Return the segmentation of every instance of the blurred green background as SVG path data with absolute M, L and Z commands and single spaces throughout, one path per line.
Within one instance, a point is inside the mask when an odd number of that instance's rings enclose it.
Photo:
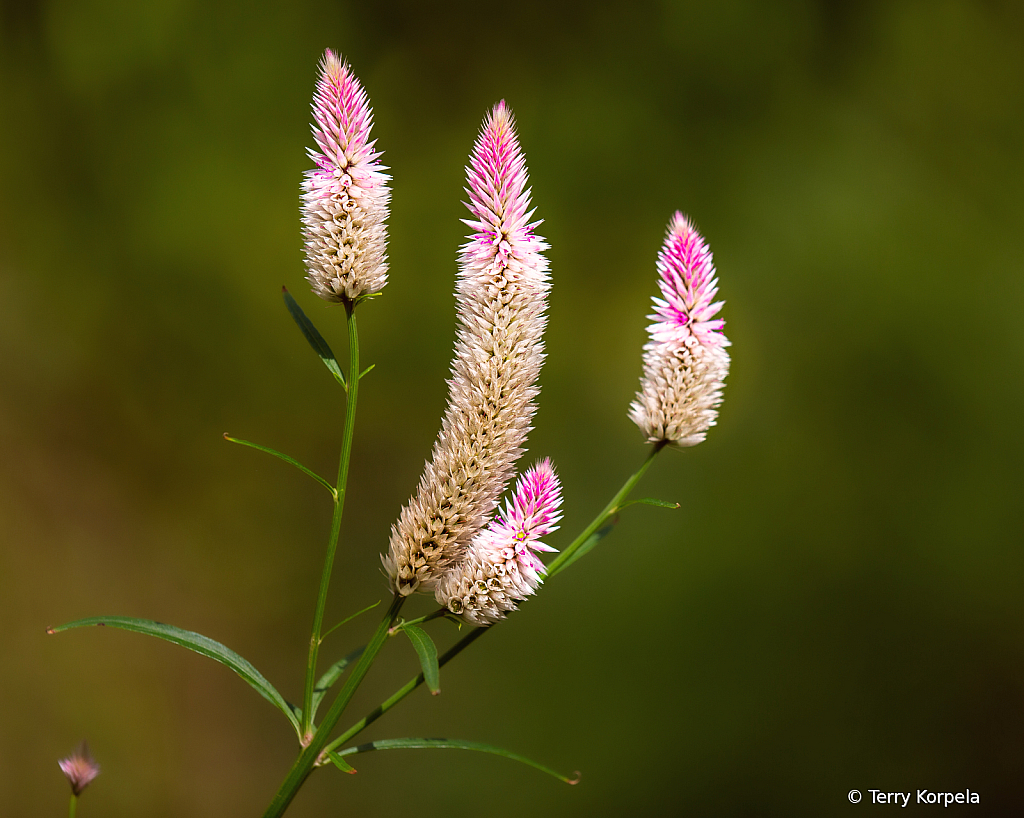
M 515 109 L 555 279 L 540 407 L 528 457 L 552 455 L 565 484 L 566 513 L 557 548 L 585 525 L 646 453 L 625 412 L 636 387 L 658 246 L 673 209 L 690 212 L 715 251 L 734 361 L 719 425 L 701 447 L 660 456 L 639 494 L 681 501 L 681 511 L 634 507 L 610 539 L 442 673 L 442 696 L 419 691 L 365 734 L 368 738 L 443 735 L 495 742 L 583 778 L 574 789 L 499 757 L 420 751 L 359 756 L 356 777 L 325 769 L 312 778 L 289 813 L 298 816 L 824 815 L 849 811 L 848 789 L 978 791 L 977 815 L 1015 813 L 1024 769 L 1024 626 L 1022 528 L 1024 365 L 1024 12 L 1018 3 L 820 1 L 594 4 L 373 3 L 9 0 L 0 21 L 0 814 L 62 815 L 68 793 L 55 762 L 87 736 L 104 772 L 84 796 L 80 816 L 258 816 L 297 751 L 286 721 L 224 667 L 152 639 L 107 629 L 44 637 L 44 627 L 97 613 L 143 616 L 201 631 L 237 649 L 296 701 L 330 513 L 325 495 L 289 467 L 221 440 L 224 431 L 287 451 L 324 474 L 334 473 L 343 397 L 294 327 L 279 298 L 284 283 L 343 355 L 344 314 L 316 300 L 304 285 L 297 203 L 317 60 L 328 45 L 349 58 L 375 105 L 377 138 L 394 176 L 390 284 L 360 315 L 364 360 L 378 364 L 361 391 L 352 488 L 327 618 L 331 622 L 387 595 L 377 558 L 429 452 L 445 402 L 464 165 L 483 114 L 501 97 Z M 416 671 L 408 644 L 389 647 L 351 708 L 356 718 Z M 362 643 L 377 621 L 373 612 L 330 636 L 321 656 L 329 660 Z M 430 627 L 442 648 L 456 637 L 443 621 Z

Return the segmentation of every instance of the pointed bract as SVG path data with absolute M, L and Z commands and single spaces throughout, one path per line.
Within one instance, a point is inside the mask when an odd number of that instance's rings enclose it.
M 438 584 L 435 593 L 438 603 L 470 624 L 485 626 L 500 620 L 517 607 L 517 603 L 537 591 L 546 568 L 534 552 L 555 550 L 539 540 L 556 529 L 561 516 L 561 486 L 549 459 L 543 459 L 519 479 L 513 496 L 488 527 L 475 537 L 464 559 L 447 573 Z
M 663 298 L 654 297 L 655 314 L 649 316 L 653 322 L 648 330 L 651 338 L 644 348 L 641 388 L 630 408 L 630 416 L 651 443 L 667 442 L 681 447 L 692 446 L 704 440 L 708 429 L 715 424 L 730 360 L 725 348 L 730 343 L 722 332 L 724 321 L 715 318 L 723 303 L 714 301 L 718 283 L 711 253 L 704 240 L 685 216 L 678 211 L 671 221 L 665 241 L 658 258 L 659 285 Z
M 460 250 L 456 295 L 459 323 L 449 386 L 449 398 L 439 435 L 416 492 L 393 528 L 388 553 L 383 559 L 394 592 L 404 595 L 432 590 L 444 572 L 463 558 L 472 539 L 486 525 L 514 471 L 535 411 L 536 383 L 544 357 L 542 337 L 546 324 L 547 295 L 550 288 L 544 241 L 534 233 L 526 165 L 516 137 L 511 110 L 501 101 L 486 119 L 467 168 L 470 217 L 465 223 L 474 231 Z
M 330 302 L 353 302 L 361 297 L 379 292 L 387 282 L 386 225 L 390 197 L 388 169 L 378 161 L 380 154 L 371 140 L 372 112 L 365 92 L 347 64 L 328 49 L 321 63 L 320 74 L 312 107 L 313 121 L 312 130 L 318 149 L 308 153 L 318 167 L 306 172 L 303 183 L 302 203 L 307 279 L 318 296 Z

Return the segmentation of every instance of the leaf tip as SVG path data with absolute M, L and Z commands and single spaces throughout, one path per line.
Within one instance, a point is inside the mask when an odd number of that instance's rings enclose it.
M 580 782 L 581 778 L 581 774 L 579 770 L 575 771 L 573 778 L 569 778 L 565 779 L 566 783 L 574 786 Z
M 288 292 L 287 287 L 283 285 L 282 284 L 281 290 L 283 294 L 287 294 Z
M 52 635 L 56 634 L 57 631 L 52 627 L 47 627 L 44 632 L 48 635 Z
M 440 695 L 441 691 L 439 687 L 430 691 L 432 696 L 436 696 Z

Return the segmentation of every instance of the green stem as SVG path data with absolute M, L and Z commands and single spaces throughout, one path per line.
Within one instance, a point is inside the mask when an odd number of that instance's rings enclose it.
M 547 577 L 557 572 L 571 555 L 576 550 L 615 513 L 651 465 L 656 455 L 665 445 L 665 441 L 654 445 L 641 467 L 630 477 L 619 491 L 591 523 L 548 568 Z M 424 682 L 424 674 L 420 673 L 365 717 L 354 724 L 337 739 L 326 746 L 325 752 L 335 751 L 392 708 Z M 442 667 L 486 632 L 492 630 L 493 626 L 486 628 L 476 628 L 464 637 L 439 659 L 439 667 Z M 446 611 L 442 609 L 422 618 L 423 620 L 440 616 Z M 408 624 L 415 624 L 421 620 L 411 620 Z
M 69 807 L 69 818 L 75 818 L 77 805 L 77 795 L 72 794 Z
M 344 507 L 359 385 L 359 350 L 357 326 L 353 306 L 346 302 L 350 360 L 345 419 L 331 529 L 313 622 L 305 680 L 302 714 L 302 743 L 309 743 L 314 733 L 312 722 L 312 703 L 319 647 L 322 641 L 321 633 L 326 602 Z
M 642 465 L 626 482 L 619 491 L 583 532 L 547 566 L 546 577 L 549 578 L 560 572 L 565 564 L 580 547 L 597 531 L 604 525 L 606 521 L 618 511 L 620 506 L 629 495 L 653 462 L 655 457 L 666 445 L 667 441 L 660 441 L 654 445 Z
M 279 818 L 285 811 L 315 766 L 328 741 L 332 731 L 381 648 L 388 638 L 388 630 L 394 622 L 406 597 L 396 594 L 388 611 L 375 632 L 319 727 L 299 755 L 265 813 L 263 818 Z
M 365 717 L 351 726 L 345 733 L 325 747 L 325 752 L 334 751 L 346 743 L 402 700 L 424 682 L 424 674 L 421 672 L 404 686 Z M 442 667 L 482 635 L 493 628 L 475 628 L 444 654 L 439 660 L 439 667 Z

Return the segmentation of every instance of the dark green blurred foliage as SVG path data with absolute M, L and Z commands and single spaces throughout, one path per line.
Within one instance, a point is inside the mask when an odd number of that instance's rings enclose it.
M 1022 535 L 1024 308 L 1024 17 L 1018 4 L 994 2 L 547 4 L 60 2 L 8 1 L 0 18 L 0 647 L 0 813 L 59 815 L 68 796 L 55 761 L 87 736 L 104 773 L 83 797 L 83 817 L 259 815 L 295 755 L 293 736 L 283 718 L 223 667 L 164 644 L 109 629 L 44 637 L 45 626 L 96 613 L 144 616 L 201 631 L 240 651 L 294 700 L 301 697 L 301 671 L 330 515 L 325 493 L 288 466 L 221 440 L 222 431 L 277 447 L 332 475 L 341 431 L 341 392 L 294 327 L 279 298 L 285 283 L 342 356 L 343 313 L 317 302 L 303 285 L 297 205 L 316 62 L 327 45 L 349 57 L 376 108 L 376 136 L 394 175 L 390 285 L 360 312 L 364 361 L 378 365 L 363 383 L 350 498 L 327 623 L 386 594 L 377 559 L 437 432 L 454 329 L 453 285 L 465 159 L 487 107 L 505 97 L 516 112 L 554 273 L 547 364 L 530 458 L 551 454 L 565 482 L 564 546 L 645 455 L 625 410 L 636 386 L 657 248 L 672 210 L 690 212 L 714 249 L 735 361 L 719 425 L 696 450 L 663 453 L 639 493 L 682 502 L 679 512 L 634 506 L 611 538 L 443 672 L 441 697 L 419 691 L 366 736 L 443 735 L 498 743 L 583 778 L 573 789 L 499 758 L 423 751 L 357 757 L 358 776 L 319 771 L 294 804 L 294 815 L 825 815 L 847 810 L 850 787 L 980 791 L 978 814 L 1011 814 L 1024 768 L 1024 627 Z M 412 649 L 394 643 L 351 708 L 355 719 L 416 670 Z M 345 653 L 371 631 L 376 611 L 330 636 L 323 660 Z M 446 623 L 431 624 L 442 649 L 455 637 Z

